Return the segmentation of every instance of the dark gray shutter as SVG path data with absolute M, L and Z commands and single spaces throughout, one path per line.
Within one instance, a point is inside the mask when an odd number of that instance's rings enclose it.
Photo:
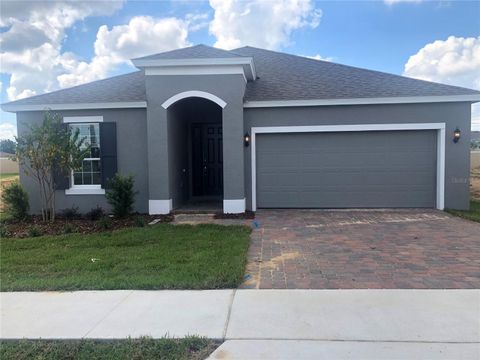
M 55 167 L 51 170 L 53 170 L 53 176 L 55 183 L 55 189 L 58 190 L 65 190 L 69 188 L 70 186 L 70 178 L 69 174 L 67 174 L 58 167 Z M 64 130 L 68 130 L 68 124 L 64 123 L 60 124 Z
M 102 185 L 103 188 L 109 188 L 109 180 L 114 177 L 117 172 L 117 148 L 116 123 L 112 122 L 101 122 L 100 125 L 100 149 L 101 163 Z

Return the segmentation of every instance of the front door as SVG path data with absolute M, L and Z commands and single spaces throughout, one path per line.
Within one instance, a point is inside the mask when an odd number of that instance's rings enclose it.
M 193 196 L 223 196 L 223 160 L 222 127 L 222 123 L 195 123 L 192 127 L 192 166 L 193 170 L 192 174 Z

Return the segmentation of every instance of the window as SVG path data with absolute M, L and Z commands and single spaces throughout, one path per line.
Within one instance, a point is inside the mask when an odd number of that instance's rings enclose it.
M 85 148 L 90 147 L 90 153 L 83 159 L 81 168 L 77 169 L 72 172 L 72 188 L 101 188 L 101 182 L 100 145 L 100 137 L 99 133 L 100 129 L 98 123 L 74 123 L 69 125 L 72 131 L 72 132 L 79 131 L 79 139 L 84 139 L 83 147 Z

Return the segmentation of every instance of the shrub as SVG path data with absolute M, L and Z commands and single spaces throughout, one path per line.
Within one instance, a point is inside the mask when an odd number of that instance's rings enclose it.
M 98 226 L 103 230 L 107 230 L 112 228 L 112 223 L 111 219 L 107 216 L 103 216 L 98 222 Z
M 99 206 L 97 204 L 97 207 L 93 208 L 88 212 L 85 215 L 86 218 L 90 220 L 95 221 L 103 217 L 105 214 L 104 210 Z
M 2 194 L 2 201 L 6 208 L 6 212 L 15 219 L 24 219 L 28 214 L 29 206 L 29 202 L 28 195 L 19 182 L 14 182 L 3 189 Z
M 69 220 L 78 217 L 79 213 L 78 212 L 79 207 L 72 206 L 71 208 L 67 208 L 62 210 L 61 212 L 61 216 L 64 218 Z
M 134 179 L 132 175 L 126 176 L 116 174 L 110 182 L 111 189 L 106 193 L 106 197 L 110 205 L 112 206 L 113 214 L 118 217 L 123 217 L 129 215 L 132 211 L 134 202 L 134 198 L 136 193 L 133 189 L 134 183 Z
M 33 226 L 28 229 L 28 236 L 31 237 L 38 237 L 42 235 L 42 233 L 41 231 L 38 227 L 34 226 Z
M 64 223 L 63 232 L 65 234 L 69 234 L 73 232 L 74 232 L 74 228 L 72 224 L 66 223 L 65 225 Z
M 5 225 L 4 224 L 0 224 L 0 238 L 8 237 L 9 233 Z
M 136 216 L 138 217 L 135 217 L 134 222 L 135 226 L 138 227 L 145 227 L 146 224 L 144 219 L 140 217 Z

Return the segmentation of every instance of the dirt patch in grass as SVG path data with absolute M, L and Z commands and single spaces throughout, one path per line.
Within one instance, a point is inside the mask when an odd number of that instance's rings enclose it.
M 187 360 L 202 360 L 209 356 L 220 344 L 220 342 L 208 339 L 196 337 L 181 339 L 154 339 L 148 338 L 117 340 L 2 340 L 0 348 L 0 358 L 21 360 L 26 359 L 109 359 L 140 359 Z
M 71 219 L 58 218 L 53 222 L 43 222 L 40 216 L 31 216 L 24 220 L 20 221 L 15 221 L 11 219 L 3 221 L 3 226 L 6 232 L 5 236 L 9 237 L 22 238 L 32 236 L 32 232 L 35 232 L 36 236 L 45 235 L 58 235 L 68 233 L 73 233 L 88 234 L 102 232 L 109 230 L 117 230 L 126 228 L 147 226 L 149 222 L 159 219 L 158 223 L 165 223 L 173 221 L 173 215 L 158 215 L 137 214 L 122 218 L 107 217 L 97 220 L 92 220 L 79 217 Z

